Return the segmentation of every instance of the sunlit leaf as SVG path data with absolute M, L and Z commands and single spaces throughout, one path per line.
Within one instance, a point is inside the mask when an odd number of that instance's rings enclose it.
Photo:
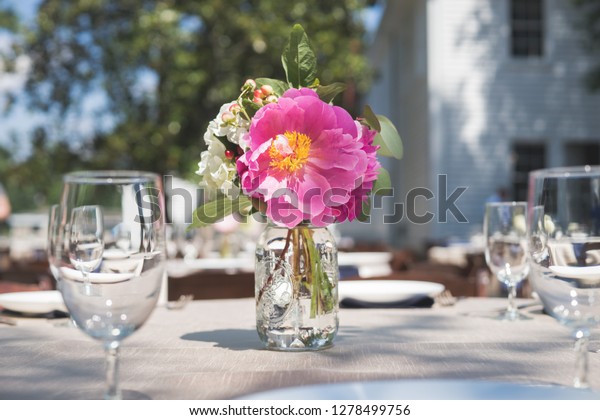
M 244 214 L 248 214 L 252 205 L 251 199 L 242 195 L 235 199 L 232 199 L 228 197 L 222 196 L 213 201 L 212 201 L 201 206 L 194 212 L 193 221 L 189 228 L 199 228 L 208 226 L 221 220 L 227 216 L 237 212 Z
M 370 218 L 371 208 L 371 197 L 369 196 L 367 200 L 362 202 L 361 212 L 358 216 L 357 219 L 361 222 L 368 222 Z
M 312 49 L 307 35 L 301 25 L 295 24 L 290 35 L 289 42 L 284 49 L 282 56 L 282 63 L 286 74 L 287 80 L 292 86 L 297 88 L 309 86 L 315 81 L 317 72 L 316 67 L 316 57 Z
M 371 129 L 376 131 L 379 133 L 381 130 L 381 126 L 377 117 L 370 107 L 369 105 L 365 105 L 364 114 L 364 119 Z
M 270 85 L 273 89 L 274 93 L 278 96 L 280 96 L 291 87 L 289 84 L 283 81 L 275 79 L 265 78 L 256 78 L 257 87 L 261 87 L 264 85 Z
M 316 91 L 322 101 L 329 103 L 332 102 L 335 97 L 346 89 L 346 84 L 338 82 L 325 86 L 321 85 L 317 87 Z
M 381 132 L 376 135 L 374 139 L 374 144 L 381 146 L 377 153 L 380 155 L 393 157 L 397 159 L 401 159 L 403 155 L 403 148 L 401 139 L 394 125 L 387 117 L 378 114 L 377 118 L 381 125 Z
M 378 177 L 376 180 L 373 187 L 373 194 L 381 196 L 389 196 L 393 195 L 391 180 L 389 173 L 384 167 L 380 167 Z

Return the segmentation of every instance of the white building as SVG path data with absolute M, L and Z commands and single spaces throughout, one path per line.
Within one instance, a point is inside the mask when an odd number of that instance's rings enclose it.
M 412 223 L 405 214 L 402 222 L 383 226 L 380 213 L 371 225 L 349 225 L 345 228 L 364 238 L 386 237 L 393 245 L 419 246 L 427 241 L 454 237 L 465 238 L 481 230 L 484 202 L 500 187 L 507 188 L 510 199 L 526 200 L 526 178 L 529 170 L 544 167 L 600 163 L 600 95 L 587 92 L 581 79 L 590 62 L 581 48 L 581 35 L 576 29 L 578 14 L 569 0 L 389 0 L 371 49 L 371 55 L 377 74 L 374 86 L 367 100 L 375 112 L 389 116 L 396 123 L 404 143 L 404 158 L 399 162 L 387 162 L 396 190 L 395 201 L 407 204 L 406 195 L 413 188 L 429 188 L 436 197 L 419 196 L 422 190 L 417 190 L 415 216 L 434 215 L 433 220 L 424 224 Z M 454 203 L 468 221 L 460 224 L 451 212 L 438 211 L 445 198 L 437 185 L 440 174 L 447 174 L 447 197 L 458 187 L 468 188 Z M 385 212 L 390 212 L 391 200 L 387 199 Z

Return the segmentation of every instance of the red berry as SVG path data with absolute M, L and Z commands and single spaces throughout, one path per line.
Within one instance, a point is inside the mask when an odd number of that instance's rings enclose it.
M 266 84 L 261 87 L 261 90 L 264 96 L 268 96 L 273 94 L 273 90 L 272 86 Z
M 227 159 L 231 159 L 235 156 L 234 155 L 233 151 L 229 150 L 226 150 L 225 152 L 225 156 Z

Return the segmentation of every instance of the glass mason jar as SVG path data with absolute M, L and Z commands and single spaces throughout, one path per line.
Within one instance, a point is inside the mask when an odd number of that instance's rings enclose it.
M 290 229 L 269 222 L 257 243 L 256 254 L 255 288 L 257 331 L 260 338 L 267 348 L 272 350 L 295 351 L 318 350 L 331 346 L 338 329 L 338 287 L 339 274 L 337 258 L 337 249 L 334 238 L 326 227 L 315 227 L 308 224 L 302 224 Z

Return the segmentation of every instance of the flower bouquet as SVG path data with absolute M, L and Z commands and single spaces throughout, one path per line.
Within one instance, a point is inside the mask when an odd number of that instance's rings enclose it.
M 337 331 L 337 288 L 338 272 L 336 243 L 326 227 L 331 224 L 369 217 L 371 194 L 390 192 L 390 177 L 377 158 L 377 154 L 401 158 L 402 144 L 395 127 L 387 118 L 375 115 L 367 105 L 362 118 L 353 119 L 347 111 L 332 104 L 333 99 L 346 88 L 344 84 L 321 85 L 317 78 L 316 58 L 304 29 L 299 25 L 295 25 L 282 55 L 287 81 L 264 78 L 250 79 L 245 82 L 237 99 L 222 106 L 216 118 L 210 122 L 204 138 L 208 148 L 202 153 L 198 173 L 208 201 L 196 211 L 192 227 L 202 227 L 213 223 L 232 213 L 246 216 L 258 211 L 267 218 L 268 224 L 256 247 L 256 288 L 257 328 L 259 335 L 268 348 L 291 350 L 319 349 L 331 345 Z

